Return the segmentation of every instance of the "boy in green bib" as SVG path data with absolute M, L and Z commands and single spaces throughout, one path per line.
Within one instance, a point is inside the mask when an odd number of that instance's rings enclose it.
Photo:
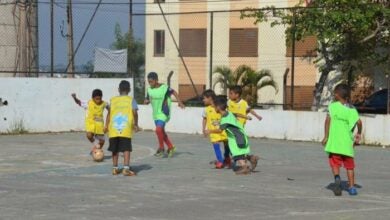
M 236 165 L 234 169 L 236 174 L 248 174 L 256 168 L 259 157 L 254 155 L 250 155 L 250 147 L 249 143 L 248 138 L 243 127 L 237 120 L 235 116 L 231 112 L 227 111 L 227 100 L 222 97 L 217 97 L 214 103 L 216 112 L 222 115 L 220 123 L 219 129 L 213 130 L 208 130 L 204 132 L 207 134 L 221 133 L 224 131 L 227 133 L 229 149 L 233 157 L 233 159 Z M 251 162 L 251 167 L 247 166 L 247 161 Z
M 325 147 L 325 151 L 329 156 L 329 163 L 335 179 L 334 190 L 334 194 L 340 197 L 342 193 L 340 173 L 340 168 L 342 164 L 347 171 L 349 185 L 348 191 L 350 195 L 357 195 L 357 191 L 355 187 L 354 170 L 355 166 L 354 161 L 354 144 L 360 142 L 362 129 L 362 123 L 359 117 L 357 110 L 352 106 L 348 102 L 350 92 L 350 88 L 344 84 L 340 84 L 335 87 L 334 94 L 335 101 L 329 105 L 329 112 L 325 121 L 325 136 L 322 143 Z M 358 131 L 354 139 L 353 132 L 357 125 Z
M 171 95 L 175 96 L 175 97 L 178 102 L 179 107 L 184 108 L 184 104 L 180 101 L 178 93 L 165 84 L 158 83 L 158 76 L 156 72 L 152 72 L 147 75 L 148 82 L 150 86 L 147 91 L 147 96 L 144 103 L 147 104 L 151 104 L 153 112 L 153 119 L 155 123 L 156 127 L 156 133 L 159 144 L 159 148 L 155 154 L 156 157 L 164 157 L 164 143 L 166 144 L 168 149 L 167 151 L 168 157 L 173 157 L 176 149 L 170 140 L 165 130 L 165 124 L 169 121 L 171 114 L 171 105 L 172 101 L 171 99 Z

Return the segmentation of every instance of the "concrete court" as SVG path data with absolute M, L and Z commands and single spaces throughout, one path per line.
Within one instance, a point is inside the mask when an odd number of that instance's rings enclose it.
M 237 176 L 230 170 L 215 170 L 209 163 L 213 158 L 212 149 L 207 139 L 197 135 L 169 134 L 178 148 L 177 156 L 170 159 L 152 157 L 157 143 L 153 132 L 141 132 L 135 136 L 132 166 L 139 174 L 135 177 L 112 176 L 110 156 L 102 163 L 93 162 L 88 154 L 89 146 L 83 133 L 45 134 L 14 136 L 0 136 L 0 219 L 60 219 L 155 219 L 180 220 L 203 219 L 332 219 L 390 219 L 390 149 L 363 147 L 357 147 L 357 183 L 361 186 L 358 197 L 351 197 L 345 191 L 342 197 L 335 197 L 327 187 L 332 181 L 326 158 L 319 143 L 310 143 L 255 139 L 251 140 L 253 152 L 262 156 L 258 172 L 247 176 Z

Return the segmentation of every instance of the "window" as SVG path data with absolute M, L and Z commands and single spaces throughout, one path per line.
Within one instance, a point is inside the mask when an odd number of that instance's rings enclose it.
M 317 45 L 317 38 L 314 36 L 308 36 L 299 41 L 296 41 L 295 46 L 295 56 L 298 57 L 316 57 L 317 55 L 316 51 Z M 291 43 L 287 45 L 286 51 L 286 55 L 287 57 L 291 57 L 292 55 L 292 45 Z
M 157 57 L 163 57 L 165 54 L 165 31 L 163 30 L 155 30 L 154 33 L 154 56 Z
M 207 30 L 205 29 L 180 29 L 179 37 L 180 39 L 179 45 L 181 52 L 184 57 L 206 57 L 207 51 Z
M 246 28 L 244 29 L 230 29 L 229 55 L 231 57 L 257 57 L 258 55 L 258 28 Z

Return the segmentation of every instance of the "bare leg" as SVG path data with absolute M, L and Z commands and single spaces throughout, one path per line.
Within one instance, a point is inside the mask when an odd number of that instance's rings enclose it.
M 100 149 L 102 149 L 104 144 L 105 144 L 105 140 L 104 139 L 100 139 L 99 141 Z
M 93 133 L 89 132 L 87 132 L 86 135 L 87 139 L 92 143 L 94 143 L 95 140 L 94 135 Z
M 353 169 L 349 169 L 348 171 L 347 169 L 347 173 L 349 184 L 349 188 L 353 187 L 355 184 L 354 171 Z
M 114 152 L 112 153 L 113 167 L 118 167 L 118 163 L 119 153 L 116 152 L 115 154 Z
M 129 166 L 130 162 L 130 151 L 125 151 L 124 154 L 124 166 Z
M 340 175 L 340 167 L 332 167 L 332 171 L 334 176 L 339 175 Z

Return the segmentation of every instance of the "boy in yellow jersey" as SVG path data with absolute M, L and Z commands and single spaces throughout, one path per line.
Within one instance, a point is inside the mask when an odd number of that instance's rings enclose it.
M 207 136 L 206 131 L 211 130 L 219 129 L 219 126 L 221 118 L 221 114 L 217 113 L 215 109 L 214 102 L 216 98 L 216 94 L 211 90 L 206 90 L 203 94 L 203 102 L 206 106 L 203 113 L 203 117 L 202 126 L 204 135 Z M 230 168 L 231 164 L 230 152 L 227 143 L 227 134 L 224 132 L 220 133 L 212 134 L 209 135 L 211 143 L 212 143 L 217 160 L 215 164 L 216 169 L 221 169 L 225 167 Z M 224 159 L 222 156 L 220 145 L 221 142 L 224 143 L 224 150 L 225 148 Z
M 124 160 L 122 172 L 123 176 L 132 176 L 136 175 L 135 172 L 130 170 L 130 154 L 132 150 L 132 141 L 133 131 L 137 132 L 139 130 L 138 125 L 138 107 L 134 99 L 127 94 L 130 92 L 130 84 L 127 80 L 122 80 L 119 85 L 119 96 L 112 97 L 110 101 L 110 110 L 107 116 L 106 120 L 106 124 L 105 131 L 109 130 L 108 131 L 109 135 L 109 146 L 108 150 L 112 152 L 113 167 L 112 172 L 113 175 L 117 175 L 120 174 L 120 170 L 118 167 L 119 152 L 123 152 L 124 156 Z
M 85 124 L 86 134 L 87 139 L 93 144 L 92 151 L 97 148 L 101 149 L 105 143 L 104 132 L 104 122 L 103 115 L 104 109 L 109 110 L 109 104 L 101 99 L 103 95 L 101 89 L 95 89 L 92 93 L 92 99 L 88 101 L 83 101 L 79 100 L 74 92 L 72 95 L 74 101 L 80 106 L 86 110 Z M 97 143 L 94 143 L 96 139 Z
M 250 113 L 259 120 L 262 120 L 262 117 L 256 113 L 253 109 L 251 109 L 246 101 L 241 98 L 242 90 L 241 86 L 234 86 L 230 88 L 229 94 L 228 107 L 228 111 L 232 113 L 237 119 L 240 124 L 244 127 L 245 125 L 247 120 L 251 120 L 252 118 L 247 114 Z

